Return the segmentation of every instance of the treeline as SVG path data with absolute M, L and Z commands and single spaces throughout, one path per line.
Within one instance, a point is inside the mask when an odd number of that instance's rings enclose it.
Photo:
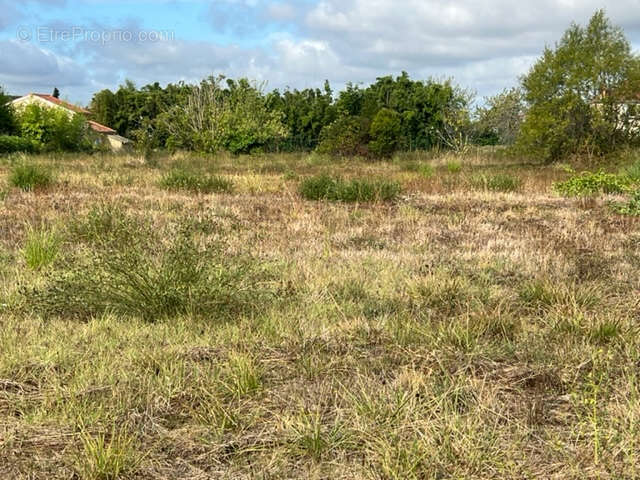
M 430 149 L 436 147 L 448 147 L 452 142 L 454 132 L 470 125 L 471 94 L 447 81 L 414 81 L 404 72 L 398 77 L 382 77 L 367 87 L 351 84 L 335 95 L 327 80 L 322 89 L 286 90 L 265 91 L 264 85 L 243 79 L 237 80 L 211 77 L 196 85 L 170 84 L 163 88 L 158 83 L 137 89 L 129 81 L 115 92 L 104 90 L 94 95 L 90 108 L 98 122 L 112 126 L 122 135 L 150 148 L 191 149 L 211 152 L 226 150 L 234 154 L 261 151 L 300 151 L 317 149 L 331 154 L 387 156 L 398 150 Z
M 146 151 L 161 149 L 212 152 L 226 151 L 236 154 L 263 152 L 317 151 L 333 155 L 387 157 L 398 151 L 436 148 L 463 151 L 471 145 L 507 145 L 515 152 L 550 162 L 576 154 L 604 155 L 624 146 L 637 144 L 640 131 L 640 59 L 633 51 L 622 29 L 612 24 L 603 11 L 597 11 L 586 26 L 572 24 L 554 47 L 547 47 L 520 84 L 476 105 L 474 94 L 448 80 L 412 80 L 408 74 L 381 77 L 369 86 L 350 84 L 336 94 L 327 80 L 322 89 L 293 89 L 267 91 L 264 84 L 243 79 L 235 80 L 222 77 L 210 77 L 195 85 L 180 83 L 163 87 L 156 83 L 138 88 L 129 80 L 116 91 L 104 90 L 94 95 L 90 107 L 94 120 L 117 130 L 123 136 L 135 140 L 138 147 Z M 0 134 L 9 132 L 53 148 L 77 148 L 81 143 L 54 140 L 61 136 L 73 140 L 77 129 L 41 112 L 33 112 L 16 119 L 0 99 Z

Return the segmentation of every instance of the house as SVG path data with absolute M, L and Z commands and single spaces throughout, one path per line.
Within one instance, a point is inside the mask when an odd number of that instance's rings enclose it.
M 83 108 L 64 101 L 51 95 L 45 94 L 31 93 L 8 102 L 17 110 L 24 109 L 26 106 L 35 104 L 45 108 L 56 108 L 64 110 L 71 116 L 80 114 L 88 117 L 91 112 Z M 102 144 L 110 148 L 115 151 L 121 150 L 131 145 L 131 140 L 121 136 L 113 129 L 91 120 L 86 120 L 91 131 L 92 137 L 96 143 Z

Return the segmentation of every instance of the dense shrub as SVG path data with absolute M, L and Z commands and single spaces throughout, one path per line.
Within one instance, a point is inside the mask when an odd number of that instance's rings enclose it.
M 304 180 L 300 186 L 300 193 L 305 199 L 312 200 L 323 200 L 351 202 L 390 201 L 395 199 L 401 191 L 401 187 L 398 183 L 389 181 L 381 180 L 372 181 L 355 179 L 346 181 L 338 178 L 334 178 L 323 175 L 324 176 L 311 177 Z
M 27 106 L 17 114 L 17 120 L 21 136 L 40 146 L 44 151 L 70 151 L 75 152 L 92 150 L 92 145 L 88 136 L 88 126 L 84 117 L 80 114 L 72 115 L 61 109 L 43 107 L 33 104 Z
M 396 112 L 387 108 L 384 108 L 378 111 L 371 124 L 370 131 L 370 136 L 371 140 L 369 144 L 369 150 L 375 155 L 379 157 L 390 157 L 400 145 L 402 132 L 402 125 L 400 115 Z
M 0 86 L 0 135 L 14 135 L 16 128 L 15 113 L 12 107 L 9 102 L 9 97 L 5 94 L 4 89 Z M 1 149 L 0 153 L 2 153 Z
M 37 164 L 21 163 L 11 168 L 9 176 L 9 181 L 12 186 L 22 189 L 24 191 L 33 191 L 39 189 L 45 188 L 53 183 L 53 176 L 50 170 L 43 166 Z
M 556 191 L 565 196 L 583 196 L 601 193 L 609 194 L 614 193 L 623 193 L 629 189 L 630 181 L 628 177 L 597 171 L 599 172 L 583 172 L 566 181 L 555 183 L 553 187 Z
M 233 182 L 223 177 L 214 175 L 202 174 L 178 168 L 172 170 L 162 177 L 160 184 L 162 187 L 173 190 L 184 190 L 201 193 L 227 193 L 233 191 Z
M 472 180 L 472 184 L 477 188 L 483 189 L 496 192 L 513 192 L 518 190 L 522 187 L 522 182 L 520 178 L 510 175 L 502 173 L 503 174 L 484 175 L 475 176 Z
M 363 119 L 359 117 L 349 116 L 342 116 L 324 128 L 321 133 L 320 140 L 317 150 L 319 153 L 342 156 L 352 156 L 366 154 L 367 152 L 366 145 L 367 137 Z
M 0 154 L 4 153 L 23 152 L 28 153 L 32 153 L 36 151 L 36 145 L 31 140 L 17 136 L 5 135 L 0 135 Z

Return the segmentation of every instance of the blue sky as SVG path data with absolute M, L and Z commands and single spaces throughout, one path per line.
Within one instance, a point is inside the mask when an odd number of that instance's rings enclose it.
M 118 1 L 26 0 L 19 4 L 14 0 L 0 0 L 0 85 L 13 94 L 51 91 L 56 85 L 65 99 L 86 104 L 94 93 L 104 88 L 114 89 L 128 77 L 140 86 L 157 80 L 162 84 L 179 81 L 194 82 L 214 73 L 267 81 L 269 88 L 299 88 L 321 86 L 327 78 L 337 90 L 348 81 L 370 83 L 379 75 L 397 74 L 405 69 L 413 78 L 450 77 L 484 97 L 516 84 L 519 76 L 525 73 L 546 44 L 552 44 L 573 20 L 584 24 L 595 10 L 603 7 L 614 21 L 625 29 L 635 48 L 640 44 L 640 0 L 597 1 L 583 0 L 403 0 L 194 0 Z

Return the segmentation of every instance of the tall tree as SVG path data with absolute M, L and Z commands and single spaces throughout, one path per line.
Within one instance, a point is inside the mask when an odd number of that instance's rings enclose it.
M 15 133 L 16 128 L 16 124 L 15 117 L 13 109 L 9 103 L 9 98 L 4 92 L 3 88 L 0 86 L 0 134 L 11 134 Z
M 603 11 L 599 9 L 592 17 L 586 27 L 572 24 L 554 48 L 547 47 L 540 58 L 522 80 L 522 86 L 529 109 L 522 127 L 519 143 L 522 147 L 547 161 L 552 161 L 582 151 L 605 153 L 628 141 L 632 130 L 626 127 L 624 103 L 640 88 L 640 62 L 637 55 L 632 53 L 630 44 L 621 28 L 613 25 Z

